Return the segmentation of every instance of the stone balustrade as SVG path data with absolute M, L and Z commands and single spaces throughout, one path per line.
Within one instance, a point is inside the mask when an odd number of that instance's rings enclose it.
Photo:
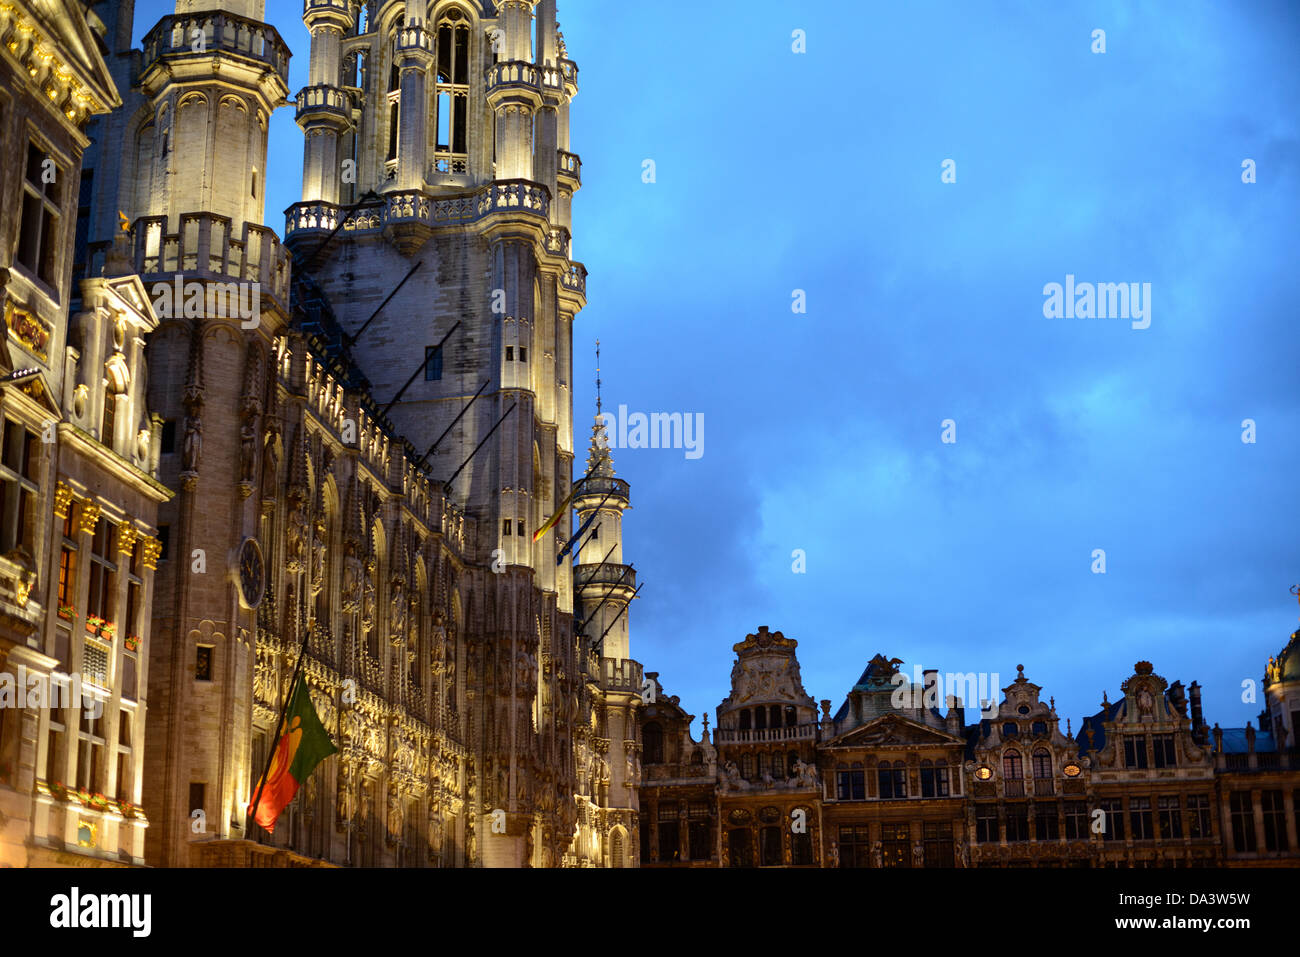
M 601 657 L 600 685 L 606 691 L 613 690 L 631 691 L 640 694 L 643 685 L 642 666 L 633 659 L 618 659 Z
M 471 223 L 497 213 L 524 213 L 544 220 L 548 217 L 551 199 L 549 190 L 542 184 L 520 179 L 495 181 L 471 192 L 450 196 L 434 197 L 420 190 L 391 191 L 384 194 L 382 206 L 368 206 L 353 212 L 343 227 L 343 232 L 355 234 L 380 231 L 390 225 L 417 223 L 433 228 Z M 329 233 L 337 227 L 344 208 L 334 204 L 316 202 L 295 204 L 287 210 L 286 237 L 305 232 Z M 581 285 L 585 288 L 585 268 Z
M 597 564 L 579 565 L 574 570 L 574 588 L 580 590 L 591 585 L 604 585 L 624 587 L 635 590 L 636 571 L 625 564 L 606 563 L 602 566 Z
M 817 725 L 812 722 L 789 727 L 754 729 L 736 729 L 718 728 L 715 732 L 715 744 L 734 744 L 776 742 L 787 742 L 816 739 Z
M 586 293 L 586 285 L 587 271 L 584 265 L 580 263 L 572 263 L 569 268 L 561 277 L 562 286 L 585 297 Z
M 560 150 L 558 154 L 557 173 L 561 181 L 569 180 L 572 188 L 576 189 L 581 186 L 581 160 L 578 154 Z
M 145 63 L 152 66 L 165 58 L 209 56 L 217 52 L 232 54 L 260 62 L 275 72 L 286 85 L 288 80 L 289 49 L 275 29 L 267 24 L 228 12 L 215 10 L 186 14 L 177 14 L 164 17 L 144 36 L 143 45 Z
M 325 85 L 304 87 L 296 96 L 296 118 L 300 120 L 308 116 L 320 115 L 333 116 L 346 120 L 351 118 L 351 107 L 350 98 L 347 93 L 336 87 Z
M 572 242 L 570 232 L 563 227 L 552 227 L 549 232 L 546 245 L 546 252 L 561 256 L 568 260 L 571 255 Z
M 270 298 L 286 312 L 289 305 L 289 254 L 271 228 L 245 223 L 238 239 L 233 237 L 230 218 L 206 213 L 181 214 L 178 231 L 168 232 L 167 217 L 140 217 L 131 228 L 132 257 L 134 269 L 148 286 L 160 282 L 172 283 L 179 276 L 186 280 L 259 283 L 262 296 Z M 101 275 L 112 242 L 104 241 L 89 245 L 87 276 Z

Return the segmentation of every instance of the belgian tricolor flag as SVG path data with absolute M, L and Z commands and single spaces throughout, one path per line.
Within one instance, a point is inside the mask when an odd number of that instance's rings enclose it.
M 256 791 L 248 812 L 268 833 L 272 833 L 282 811 L 293 799 L 301 785 L 323 759 L 337 751 L 314 710 L 306 683 L 298 675 L 280 726 L 280 734 L 269 765 Z

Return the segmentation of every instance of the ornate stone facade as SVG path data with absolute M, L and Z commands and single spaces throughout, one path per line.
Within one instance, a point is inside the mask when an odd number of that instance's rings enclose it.
M 144 347 L 158 320 L 121 240 L 107 242 L 101 268 L 90 278 L 78 266 L 85 239 L 77 230 L 88 122 L 122 103 L 101 51 L 104 25 L 78 4 L 17 2 L 0 5 L 0 167 L 9 172 L 0 186 L 0 422 L 0 851 L 0 866 L 143 864 L 147 823 L 141 810 L 148 670 L 157 509 L 171 494 L 158 480 Z
M 641 866 L 1000 867 L 1150 867 L 1287 865 L 1299 861 L 1300 754 L 1291 735 L 1298 712 L 1300 631 L 1267 669 L 1262 729 L 1210 729 L 1202 719 L 1199 686 L 1164 680 L 1149 662 L 1138 662 L 1116 701 L 1082 722 L 1077 736 L 1062 731 L 1054 702 L 1025 677 L 1022 665 L 998 701 L 986 701 L 970 725 L 960 696 L 948 696 L 946 714 L 939 706 L 940 675 L 928 670 L 916 685 L 897 669 L 902 660 L 876 654 L 832 717 L 829 700 L 822 700 L 820 720 L 800 682 L 794 641 L 764 627 L 737 645 L 731 692 L 720 707 L 712 744 L 706 724 L 700 743 L 691 738 L 689 716 L 674 697 L 664 700 L 656 672 L 649 673 L 654 694 L 639 716 L 643 750 Z M 973 675 L 947 675 L 948 684 L 980 687 Z
M 572 489 L 572 324 L 585 302 L 585 268 L 571 260 L 571 198 L 580 185 L 580 159 L 569 151 L 568 111 L 578 71 L 562 48 L 553 0 L 431 3 L 424 18 L 391 0 L 309 0 L 301 14 L 312 36 L 308 85 L 293 100 L 305 137 L 303 202 L 290 209 L 284 246 L 263 222 L 268 118 L 287 98 L 289 52 L 257 0 L 214 0 L 204 9 L 187 1 L 150 29 L 133 52 L 130 3 L 105 3 L 104 40 L 127 72 L 122 105 L 95 125 L 84 273 L 97 277 L 115 256 L 142 277 L 149 295 L 167 302 L 147 340 L 151 426 L 141 444 L 174 497 L 158 516 L 157 580 L 150 609 L 157 639 L 147 649 L 155 718 L 143 746 L 149 863 L 172 866 L 248 863 L 270 854 L 301 862 L 388 866 L 635 866 L 639 767 L 634 715 L 641 702 L 640 666 L 630 658 L 626 612 L 633 590 L 609 580 L 583 544 L 576 590 L 571 563 L 555 558 L 574 530 L 568 508 L 549 533 L 532 538 Z M 298 655 L 319 713 L 340 752 L 321 764 L 268 839 L 245 816 Z M 620 538 L 627 483 L 618 497 L 574 500 L 581 522 L 598 512 L 605 543 Z

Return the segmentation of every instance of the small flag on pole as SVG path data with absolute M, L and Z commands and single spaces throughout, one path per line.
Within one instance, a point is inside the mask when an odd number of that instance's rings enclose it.
M 272 761 L 266 774 L 259 784 L 249 811 L 255 821 L 269 833 L 273 833 L 278 817 L 295 796 L 299 788 L 321 761 L 337 751 L 315 712 L 306 683 L 299 678 L 284 716 Z
M 599 466 L 608 455 L 608 450 L 602 449 L 597 461 L 583 478 L 574 483 L 570 493 L 556 511 L 536 532 L 533 537 L 534 544 L 538 541 L 558 523 L 570 506 L 572 501 L 580 491 L 583 485 L 590 477 L 595 468 Z

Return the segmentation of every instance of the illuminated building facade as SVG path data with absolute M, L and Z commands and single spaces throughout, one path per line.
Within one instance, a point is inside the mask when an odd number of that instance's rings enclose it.
M 822 700 L 820 720 L 799 681 L 794 641 L 762 627 L 737 646 L 731 693 L 719 708 L 712 743 L 706 723 L 699 743 L 690 735 L 691 720 L 676 697 L 665 699 L 656 672 L 649 673 L 654 693 L 639 715 L 643 747 L 641 858 L 645 867 L 1084 867 L 1293 866 L 1300 858 L 1297 807 L 1300 759 L 1294 736 L 1300 717 L 1300 632 L 1267 667 L 1262 729 L 1210 729 L 1202 719 L 1200 686 L 1165 681 L 1148 662 L 1138 662 L 1117 699 L 1083 720 L 1077 735 L 1062 731 L 1055 704 L 1017 668 L 1017 677 L 977 711 L 964 709 L 961 696 L 946 695 L 946 710 L 939 707 L 944 682 L 937 671 L 926 671 L 919 686 L 897 670 L 901 660 L 876 654 L 832 717 L 829 700 Z M 975 695 L 977 675 L 946 675 Z
M 124 103 L 94 128 L 83 272 L 102 277 L 109 261 L 123 261 L 142 279 L 157 308 L 147 347 L 153 454 L 161 481 L 176 494 L 157 515 L 158 567 L 152 595 L 153 640 L 145 644 L 153 715 L 143 749 L 147 860 L 153 865 L 636 866 L 639 666 L 630 656 L 627 622 L 635 575 L 621 563 L 621 517 L 629 492 L 607 461 L 572 505 L 600 531 L 582 545 L 578 566 L 555 558 L 574 530 L 569 513 L 534 543 L 533 536 L 573 488 L 572 323 L 585 302 L 585 268 L 571 260 L 571 201 L 580 184 L 580 158 L 569 150 L 568 105 L 578 88 L 551 0 L 408 3 L 307 0 L 302 15 L 312 37 L 307 86 L 291 99 L 305 136 L 303 202 L 289 209 L 285 244 L 263 223 L 268 119 L 288 97 L 288 50 L 257 0 L 181 0 L 132 51 L 131 2 L 98 3 Z M 244 810 L 261 775 L 287 683 L 305 642 L 304 673 L 321 719 L 340 751 L 317 768 L 270 837 L 249 829 Z M 130 240 L 112 241 L 121 211 Z
M 140 278 L 134 274 L 124 239 L 109 242 L 100 272 L 87 279 L 75 264 L 86 243 L 84 158 L 88 123 L 122 102 L 105 60 L 105 25 L 77 3 L 14 3 L 0 5 L 0 168 L 13 172 L 0 187 L 0 297 L 4 318 L 0 351 L 0 674 L 0 865 L 21 866 L 142 864 L 147 823 L 141 811 L 152 588 L 161 545 L 156 522 L 157 508 L 171 496 L 158 479 L 155 428 L 146 390 L 145 340 L 158 323 Z

